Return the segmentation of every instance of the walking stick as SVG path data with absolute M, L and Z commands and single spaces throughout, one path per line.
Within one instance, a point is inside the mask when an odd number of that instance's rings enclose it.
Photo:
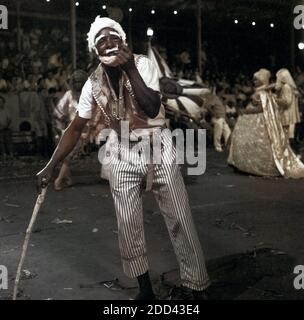
M 37 198 L 33 211 L 31 219 L 27 229 L 21 255 L 20 261 L 18 267 L 16 276 L 15 281 L 13 295 L 13 300 L 16 300 L 18 292 L 18 288 L 22 267 L 25 258 L 28 245 L 34 224 L 38 215 L 39 210 L 43 202 L 46 194 L 47 189 L 47 185 L 46 187 L 42 188 L 40 193 Z

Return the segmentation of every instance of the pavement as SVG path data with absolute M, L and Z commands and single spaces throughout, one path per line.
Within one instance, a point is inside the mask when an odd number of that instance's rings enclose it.
M 293 285 L 296 278 L 294 268 L 298 265 L 304 265 L 304 212 L 303 207 L 304 181 L 279 178 L 264 178 L 237 173 L 226 164 L 227 155 L 208 148 L 206 173 L 200 176 L 186 176 L 186 167 L 182 168 L 195 223 L 204 252 L 212 284 L 209 290 L 210 300 L 268 300 L 295 300 L 304 298 L 304 289 L 296 290 Z M 75 162 L 72 167 L 75 183 L 72 187 L 57 192 L 50 186 L 35 225 L 24 265 L 18 298 L 22 300 L 125 300 L 136 295 L 137 281 L 126 277 L 123 272 L 119 254 L 116 219 L 108 182 L 100 178 L 100 167 L 95 154 Z M 2 165 L 0 172 L 0 265 L 7 266 L 9 277 L 9 290 L 0 290 L 0 299 L 10 299 L 13 291 L 14 280 L 24 238 L 36 198 L 34 174 L 43 167 L 45 160 L 28 158 Z M 151 276 L 156 294 L 162 300 L 169 299 L 173 289 L 179 285 L 178 266 L 162 215 L 152 195 L 144 194 L 144 220 Z

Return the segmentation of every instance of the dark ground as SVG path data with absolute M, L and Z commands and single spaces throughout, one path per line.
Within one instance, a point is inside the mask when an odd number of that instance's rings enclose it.
M 304 217 L 303 204 L 304 180 L 270 179 L 250 176 L 236 173 L 226 165 L 226 154 L 215 153 L 212 149 L 207 149 L 207 170 L 204 175 L 197 177 L 185 177 L 194 219 L 205 254 L 212 283 L 209 292 L 211 299 L 304 299 L 304 290 L 294 290 L 293 283 L 295 276 L 293 272 L 295 265 L 304 265 Z M 108 184 L 99 178 L 100 168 L 96 158 L 88 157 L 73 164 L 76 185 L 57 193 L 50 185 L 43 206 L 36 222 L 23 268 L 29 272 L 20 283 L 20 299 L 74 299 L 115 300 L 128 299 L 136 293 L 136 281 L 129 279 L 123 274 L 119 255 L 115 215 Z M 7 266 L 9 273 L 9 290 L 0 290 L 0 299 L 8 299 L 12 293 L 14 279 L 26 230 L 36 198 L 34 173 L 43 166 L 43 161 L 38 162 L 24 159 L 9 165 L 1 165 L 0 180 L 0 265 Z M 149 258 L 153 283 L 156 292 L 161 299 L 167 299 L 174 285 L 178 285 L 177 262 L 160 212 L 151 194 L 145 194 L 144 199 L 144 216 Z M 55 219 L 66 220 L 71 223 L 55 224 Z

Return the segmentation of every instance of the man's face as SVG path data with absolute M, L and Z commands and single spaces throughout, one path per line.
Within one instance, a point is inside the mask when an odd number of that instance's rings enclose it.
M 118 32 L 111 28 L 103 28 L 97 35 L 95 40 L 96 46 L 97 51 L 99 56 L 110 56 L 117 55 L 113 52 L 107 53 L 107 50 L 112 49 L 117 47 L 119 49 L 122 43 L 122 40 Z

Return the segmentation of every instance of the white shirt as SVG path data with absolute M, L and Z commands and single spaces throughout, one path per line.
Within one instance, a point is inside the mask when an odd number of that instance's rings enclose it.
M 55 115 L 59 118 L 66 116 L 68 117 L 69 122 L 71 122 L 75 116 L 77 111 L 77 99 L 74 98 L 71 90 L 68 90 L 60 100 L 57 105 L 54 111 Z

